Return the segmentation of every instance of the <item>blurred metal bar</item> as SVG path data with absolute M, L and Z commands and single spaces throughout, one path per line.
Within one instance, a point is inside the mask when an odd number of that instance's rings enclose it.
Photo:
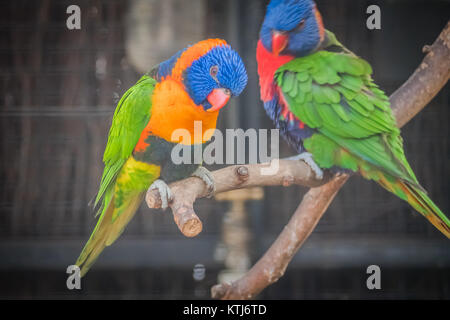
M 425 267 L 450 267 L 450 251 L 446 241 L 415 240 L 396 237 L 355 237 L 327 239 L 319 239 L 320 235 L 315 235 L 303 246 L 301 250 L 294 258 L 289 267 L 304 268 L 333 269 L 342 268 L 359 268 L 374 264 L 384 267 L 406 267 L 410 268 Z M 147 239 L 125 239 L 118 241 L 112 248 L 107 248 L 96 263 L 95 269 L 107 268 L 120 269 L 150 267 L 154 268 L 165 267 L 175 267 L 192 268 L 196 263 L 201 263 L 207 268 L 218 266 L 213 257 L 217 241 L 217 237 L 207 236 L 202 236 L 197 239 L 177 239 L 169 238 Z M 0 243 L 0 270 L 37 269 L 44 270 L 65 269 L 68 265 L 73 264 L 81 250 L 84 240 L 65 240 L 55 239 L 36 242 L 32 240 L 14 241 L 4 241 Z M 273 242 L 273 237 L 267 236 L 262 239 L 263 247 L 267 248 Z
M 76 107 L 72 108 L 55 106 L 54 107 L 48 106 L 50 107 L 26 107 L 8 108 L 0 111 L 0 117 L 51 117 L 56 116 L 56 117 L 85 116 L 108 116 L 113 115 L 114 111 L 114 107 L 106 107 L 92 106 Z
M 213 259 L 213 254 L 215 247 L 214 237 L 200 237 L 203 239 L 181 239 L 175 240 L 170 238 L 148 239 L 126 239 L 119 241 L 112 247 L 106 248 L 94 266 L 99 269 L 104 268 L 136 268 L 149 266 L 156 267 L 162 267 L 169 266 L 173 267 L 186 266 L 193 268 L 195 264 L 200 263 L 207 266 L 218 265 Z M 54 240 L 41 240 L 37 242 L 32 240 L 16 241 L 5 241 L 0 244 L 0 270 L 11 269 L 36 269 L 45 270 L 58 269 L 65 270 L 68 266 L 73 264 L 80 253 L 86 239 L 74 240 L 66 240 L 56 239 Z

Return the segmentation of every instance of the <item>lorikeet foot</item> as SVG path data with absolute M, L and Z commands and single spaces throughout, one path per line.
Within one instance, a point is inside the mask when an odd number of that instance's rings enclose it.
M 307 152 L 302 152 L 301 154 L 288 158 L 290 160 L 301 160 L 305 162 L 313 171 L 314 172 L 317 179 L 322 179 L 323 177 L 323 172 L 314 160 L 312 154 Z
M 213 178 L 211 172 L 204 167 L 200 165 L 192 175 L 193 176 L 197 177 L 203 180 L 207 186 L 208 192 L 208 193 L 207 197 L 210 198 L 215 192 L 215 183 Z
M 163 180 L 159 179 L 156 179 L 149 188 L 150 190 L 157 189 L 160 195 L 161 201 L 161 208 L 165 210 L 166 209 L 168 208 L 168 204 L 172 199 L 172 195 L 171 191 L 169 187 Z

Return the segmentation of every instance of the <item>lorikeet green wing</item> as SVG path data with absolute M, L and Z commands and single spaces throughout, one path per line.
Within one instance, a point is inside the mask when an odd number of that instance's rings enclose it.
M 331 51 L 322 50 L 303 57 L 294 59 L 280 67 L 275 74 L 275 81 L 281 93 L 283 102 L 291 113 L 315 132 L 303 141 L 304 148 L 313 155 L 315 162 L 322 168 L 341 168 L 360 172 L 365 178 L 374 180 L 388 190 L 409 203 L 450 239 L 450 221 L 431 200 L 418 182 L 404 155 L 403 142 L 390 108 L 389 100 L 373 81 L 371 77 L 372 69 L 366 61 L 356 56 L 344 48 L 336 50 L 340 45 L 336 40 Z M 328 37 L 334 39 L 333 35 L 328 32 Z
M 98 211 L 99 219 L 91 236 L 75 264 L 82 266 L 82 276 L 86 273 L 104 248 L 114 242 L 120 235 L 136 211 L 141 202 L 146 191 L 150 185 L 159 175 L 159 167 L 135 160 L 131 155 L 151 115 L 151 97 L 156 81 L 148 76 L 143 76 L 138 82 L 125 93 L 119 102 L 113 118 L 103 159 L 105 166 L 95 203 L 96 207 L 101 200 L 101 205 Z
M 103 197 L 108 188 L 113 185 L 118 173 L 131 154 L 139 139 L 142 131 L 146 126 L 151 115 L 151 97 L 156 81 L 145 74 L 131 89 L 127 90 L 120 100 L 114 114 L 103 159 L 105 166 L 100 184 L 100 188 L 95 201 L 95 207 Z M 102 205 L 104 207 L 106 203 L 104 199 Z

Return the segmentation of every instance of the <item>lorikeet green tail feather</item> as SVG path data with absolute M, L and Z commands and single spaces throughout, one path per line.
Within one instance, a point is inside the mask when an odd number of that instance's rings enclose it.
M 450 238 L 450 220 L 445 215 L 433 202 L 427 195 L 427 194 L 417 187 L 399 179 L 390 179 L 383 177 L 377 181 L 381 186 L 406 201 L 416 210 L 424 216 L 432 224 L 448 238 Z
M 84 276 L 106 246 L 111 245 L 122 233 L 129 222 L 133 217 L 144 197 L 146 191 L 154 180 L 160 175 L 160 167 L 158 166 L 137 161 L 131 156 L 122 168 L 113 186 L 106 190 L 104 199 L 105 203 L 101 215 L 93 232 L 76 263 L 81 269 L 81 276 Z
M 394 194 L 403 200 L 407 202 L 416 210 L 426 218 L 440 231 L 447 237 L 450 238 L 450 220 L 445 215 L 433 202 L 428 196 L 425 190 L 418 183 L 416 179 L 415 182 L 409 182 L 403 179 L 395 177 L 387 173 L 380 170 L 364 161 L 360 161 L 359 172 L 364 178 L 374 180 L 380 185 L 388 191 Z
M 75 264 L 81 267 L 81 276 L 83 277 L 94 263 L 105 247 L 111 245 L 122 233 L 125 227 L 134 215 L 142 201 L 145 194 L 145 191 L 134 196 L 130 199 L 128 199 L 128 205 L 120 217 L 113 222 L 112 216 L 113 216 L 116 209 L 114 206 L 114 200 L 113 198 L 103 215 L 99 219 L 96 227 Z

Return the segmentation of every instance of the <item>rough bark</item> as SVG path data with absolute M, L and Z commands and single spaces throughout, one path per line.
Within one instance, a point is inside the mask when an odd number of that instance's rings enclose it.
M 223 192 L 235 189 L 246 188 L 257 186 L 274 186 L 278 185 L 289 186 L 295 184 L 311 187 L 316 187 L 323 184 L 332 177 L 326 176 L 321 180 L 316 179 L 314 174 L 308 165 L 301 161 L 282 160 L 274 160 L 279 162 L 279 169 L 275 175 L 263 175 L 262 170 L 269 167 L 269 164 L 235 165 L 218 170 L 211 173 L 215 182 L 216 189 L 215 193 Z M 196 236 L 202 229 L 202 223 L 194 211 L 193 204 L 197 198 L 205 197 L 208 194 L 206 186 L 202 180 L 196 177 L 190 177 L 190 178 L 169 184 L 174 197 L 173 200 L 169 205 L 172 210 L 176 224 L 184 235 L 190 237 Z M 161 200 L 157 190 L 150 190 L 146 196 L 147 205 L 151 208 L 161 208 Z

